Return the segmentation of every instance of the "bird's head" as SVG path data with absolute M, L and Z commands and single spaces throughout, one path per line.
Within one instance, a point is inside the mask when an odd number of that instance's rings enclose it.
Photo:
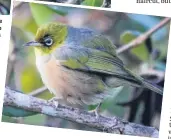
M 63 24 L 59 23 L 50 23 L 43 25 L 38 28 L 35 38 L 36 39 L 23 45 L 26 46 L 33 46 L 35 49 L 36 54 L 43 55 L 50 54 L 57 48 L 61 46 L 64 42 L 66 38 L 67 34 L 67 26 Z

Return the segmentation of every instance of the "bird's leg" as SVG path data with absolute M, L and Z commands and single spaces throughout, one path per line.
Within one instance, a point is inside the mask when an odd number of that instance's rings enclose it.
M 59 105 L 58 101 L 59 99 L 55 97 L 51 98 L 53 99 L 48 100 L 48 102 L 54 104 L 56 109 L 57 107 L 58 109 L 58 103 Z
M 103 103 L 99 103 L 95 109 L 88 112 L 93 113 L 95 113 L 97 120 L 99 117 L 100 107 L 102 104 Z

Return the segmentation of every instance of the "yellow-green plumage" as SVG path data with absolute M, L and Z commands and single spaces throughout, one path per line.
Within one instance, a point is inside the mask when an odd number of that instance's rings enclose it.
M 50 53 L 54 51 L 54 49 L 55 49 L 60 46 L 61 46 L 61 45 L 64 41 L 67 35 L 67 28 L 66 26 L 59 23 L 51 23 L 50 25 L 46 24 L 42 26 L 37 31 L 36 38 L 35 36 L 35 41 L 40 42 L 43 37 L 47 35 L 50 35 L 51 36 L 54 41 L 55 39 L 54 45 L 53 43 L 52 47 L 46 48 L 48 47 L 42 47 L 40 46 L 41 47 L 38 46 L 34 48 L 38 50 L 35 51 L 37 52 L 41 55 L 49 54 Z M 57 34 L 54 32 L 58 32 Z M 48 33 L 47 31 L 48 28 Z
M 88 29 L 76 28 L 62 24 L 58 23 L 50 23 L 40 27 L 37 32 L 35 39 L 35 41 L 27 44 L 28 46 L 33 45 L 35 49 L 36 55 L 36 64 L 39 71 L 41 75 L 43 81 L 50 91 L 55 94 L 57 98 L 62 99 L 71 103 L 88 104 L 95 104 L 99 103 L 108 96 L 110 96 L 111 89 L 122 86 L 126 84 L 129 84 L 133 86 L 140 87 L 148 88 L 153 91 L 162 94 L 162 90 L 159 88 L 147 82 L 142 78 L 138 76 L 133 74 L 127 69 L 125 67 L 122 61 L 117 57 L 115 45 L 106 37 L 102 35 Z

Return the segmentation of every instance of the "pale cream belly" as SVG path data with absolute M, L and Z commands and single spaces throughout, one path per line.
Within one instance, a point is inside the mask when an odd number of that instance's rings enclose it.
M 94 75 L 89 75 L 81 72 L 75 71 L 62 67 L 59 62 L 54 59 L 52 59 L 45 63 L 41 64 L 41 67 L 38 68 L 44 83 L 51 92 L 54 93 L 57 98 L 68 102 L 74 104 L 97 104 L 101 102 L 108 94 L 106 92 L 106 87 L 102 80 L 98 76 Z

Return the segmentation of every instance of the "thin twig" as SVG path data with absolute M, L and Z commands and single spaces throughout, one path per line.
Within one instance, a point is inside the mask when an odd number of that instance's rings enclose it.
M 29 93 L 29 95 L 34 96 L 36 96 L 47 90 L 47 87 L 45 86 L 42 87 L 37 89 Z
M 155 32 L 157 31 L 165 25 L 170 22 L 171 18 L 169 16 L 168 18 L 164 18 L 162 21 L 152 28 L 135 39 L 129 43 L 125 45 L 124 45 L 117 49 L 117 53 L 119 54 L 131 48 L 135 47 L 143 42 L 150 36 Z
M 20 108 L 31 111 L 36 112 L 50 116 L 56 117 L 64 119 L 81 124 L 97 129 L 103 132 L 120 134 L 131 135 L 141 136 L 150 137 L 158 137 L 159 133 L 157 129 L 153 127 L 149 127 L 133 123 L 128 122 L 124 120 L 114 116 L 112 118 L 108 117 L 100 116 L 97 118 L 95 114 L 76 108 L 74 108 L 58 104 L 57 108 L 53 103 L 51 103 L 45 100 L 30 96 L 10 89 L 11 88 L 6 87 L 5 91 L 4 102 L 4 106 L 10 106 Z

